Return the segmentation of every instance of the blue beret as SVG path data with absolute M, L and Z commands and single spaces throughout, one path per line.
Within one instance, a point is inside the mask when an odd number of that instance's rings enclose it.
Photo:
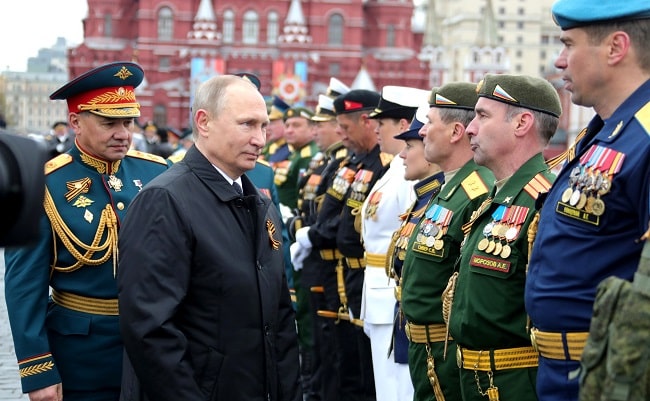
M 558 0 L 553 4 L 552 9 L 553 18 L 558 25 L 564 30 L 571 29 L 577 27 L 607 22 L 641 19 L 650 18 L 650 1 L 646 0 L 601 0 L 597 1 L 587 0 Z
M 420 129 L 425 125 L 427 118 L 427 114 L 430 108 L 428 103 L 424 103 L 418 107 L 408 130 L 403 132 L 398 135 L 394 136 L 395 139 L 406 140 L 415 139 L 424 140 L 419 134 Z
M 63 99 L 67 101 L 69 112 L 79 113 L 84 111 L 110 118 L 140 117 L 140 105 L 136 101 L 134 89 L 143 81 L 144 73 L 140 66 L 132 62 L 123 62 L 110 63 L 90 70 L 67 83 L 49 96 L 51 100 Z

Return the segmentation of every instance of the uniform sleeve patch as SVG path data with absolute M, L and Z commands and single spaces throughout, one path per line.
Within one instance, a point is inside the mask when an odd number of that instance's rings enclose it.
M 650 136 L 650 102 L 647 102 L 635 115 L 635 117 L 640 124 L 644 129 L 649 136 Z
M 66 153 L 63 153 L 50 160 L 46 163 L 44 168 L 46 175 L 51 173 L 56 170 L 72 162 L 73 161 L 72 156 Z
M 163 157 L 156 155 L 148 153 L 135 150 L 129 150 L 127 154 L 127 156 L 145 160 L 147 160 L 159 163 L 165 165 L 167 165 L 167 163 Z
M 488 186 L 484 182 L 480 176 L 477 171 L 474 171 L 464 179 L 461 183 L 462 188 L 463 188 L 470 200 L 472 200 L 488 192 Z

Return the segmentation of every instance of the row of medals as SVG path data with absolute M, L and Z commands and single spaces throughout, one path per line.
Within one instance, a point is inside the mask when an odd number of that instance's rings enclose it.
M 562 194 L 561 198 L 562 202 L 567 203 L 577 209 L 585 211 L 600 217 L 605 211 L 605 202 L 599 197 L 608 193 L 611 188 L 611 180 L 603 173 L 589 169 L 582 168 L 576 165 L 569 175 L 569 186 Z
M 483 228 L 483 232 L 484 238 L 480 240 L 477 246 L 478 250 L 506 259 L 511 255 L 511 247 L 507 244 L 517 238 L 520 228 L 519 226 L 509 226 L 501 222 L 492 221 Z M 507 241 L 504 245 L 502 242 L 503 238 Z
M 436 250 L 441 250 L 444 246 L 444 242 L 442 238 L 446 231 L 446 227 L 441 227 L 436 223 L 430 219 L 427 219 L 422 225 L 419 233 L 417 234 L 416 239 L 419 243 L 424 243 L 427 247 L 431 248 L 432 247 Z

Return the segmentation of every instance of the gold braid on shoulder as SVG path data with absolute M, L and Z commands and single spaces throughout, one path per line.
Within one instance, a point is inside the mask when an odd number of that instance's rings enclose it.
M 93 241 L 90 245 L 84 243 L 78 238 L 74 234 L 62 219 L 56 208 L 51 195 L 46 187 L 45 193 L 44 208 L 52 227 L 54 236 L 59 238 L 65 247 L 77 261 L 74 265 L 62 267 L 57 265 L 57 261 L 56 250 L 52 269 L 61 272 L 72 272 L 86 265 L 93 266 L 101 265 L 113 257 L 113 273 L 116 274 L 118 255 L 118 250 L 117 219 L 111 205 L 107 205 L 102 211 L 98 226 Z M 100 257 L 93 258 L 94 254 L 100 252 L 104 252 Z M 106 231 L 106 239 L 101 245 L 100 242 Z

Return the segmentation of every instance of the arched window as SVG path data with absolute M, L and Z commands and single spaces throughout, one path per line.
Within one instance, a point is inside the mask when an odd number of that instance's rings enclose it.
M 258 15 L 255 11 L 249 10 L 244 14 L 242 30 L 243 35 L 242 42 L 245 44 L 258 44 L 259 26 L 259 20 Z
M 112 37 L 112 15 L 110 14 L 106 14 L 105 16 L 104 14 L 103 35 L 105 37 Z
M 328 27 L 328 45 L 343 45 L 343 17 L 339 14 L 334 14 L 329 18 Z
M 164 41 L 168 41 L 173 39 L 173 14 L 172 10 L 168 7 L 162 7 L 158 13 L 158 40 Z
M 235 21 L 234 23 L 235 16 L 233 10 L 225 10 L 223 14 L 223 32 L 222 39 L 224 43 L 233 43 L 234 41 Z
M 277 38 L 279 35 L 279 17 L 277 12 L 272 11 L 268 13 L 267 20 L 267 44 L 273 45 L 277 43 Z
M 166 126 L 167 124 L 167 109 L 165 105 L 159 104 L 154 106 L 153 115 L 153 119 L 154 123 L 158 126 Z
M 395 26 L 391 24 L 387 26 L 386 37 L 386 46 L 389 47 L 395 47 Z

